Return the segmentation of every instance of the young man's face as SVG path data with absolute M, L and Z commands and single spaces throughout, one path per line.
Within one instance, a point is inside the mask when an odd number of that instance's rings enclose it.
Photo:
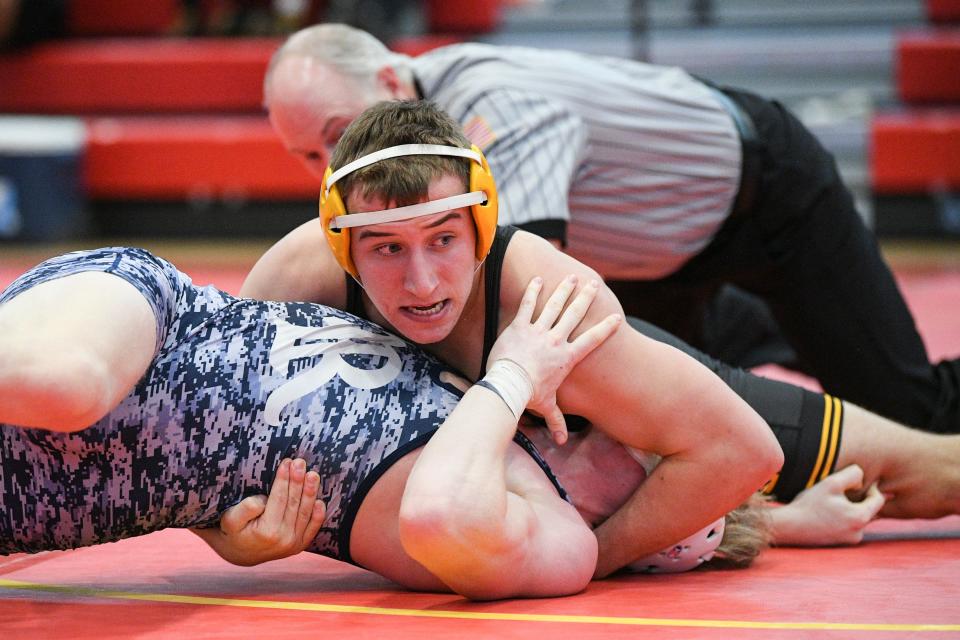
M 394 330 L 416 343 L 427 344 L 438 342 L 448 336 L 460 318 L 473 291 L 476 268 L 476 231 L 471 213 L 467 207 L 397 222 L 357 227 L 351 231 L 351 254 L 365 291 L 373 303 Z M 427 200 L 435 200 L 465 193 L 462 178 L 448 175 L 436 179 L 430 184 Z M 394 202 L 385 202 L 379 197 L 364 198 L 358 194 L 348 199 L 350 212 L 376 211 L 396 206 Z

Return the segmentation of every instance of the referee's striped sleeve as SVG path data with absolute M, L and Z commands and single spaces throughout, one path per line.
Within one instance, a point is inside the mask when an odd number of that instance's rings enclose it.
M 499 224 L 520 225 L 528 222 L 553 219 L 569 220 L 568 195 L 583 154 L 586 135 L 579 117 L 565 109 L 562 104 L 547 100 L 535 94 L 508 89 L 498 89 L 486 93 L 473 102 L 465 113 L 454 116 L 462 122 L 482 118 L 493 134 L 488 145 L 484 150 L 499 191 Z

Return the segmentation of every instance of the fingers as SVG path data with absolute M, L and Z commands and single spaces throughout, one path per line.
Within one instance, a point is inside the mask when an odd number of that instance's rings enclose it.
M 585 317 L 599 290 L 599 282 L 595 280 L 590 280 L 580 291 L 556 322 L 554 329 L 566 340 Z
M 562 412 L 554 402 L 551 409 L 544 412 L 543 417 L 554 441 L 559 445 L 563 445 L 567 441 L 568 435 L 564 416 Z
M 622 317 L 618 314 L 611 314 L 602 321 L 596 324 L 576 338 L 572 343 L 573 347 L 573 359 L 570 366 L 574 366 L 599 346 L 616 331 L 620 324 Z
M 262 515 L 266 507 L 268 501 L 266 496 L 260 495 L 256 495 L 245 498 L 237 504 L 227 509 L 222 515 L 220 521 L 220 527 L 223 532 L 227 534 L 235 533 L 245 528 L 249 523 Z
M 289 488 L 290 472 L 292 461 L 289 459 L 283 459 L 280 464 L 271 487 L 264 515 L 265 519 L 271 522 L 281 522 L 286 508 Z
M 309 535 L 309 530 L 315 524 L 313 520 L 317 504 L 320 484 L 320 475 L 313 470 L 305 474 L 303 489 L 298 505 L 296 524 L 296 532 L 298 537 L 304 544 L 308 544 L 316 534 Z M 322 506 L 323 502 L 318 502 Z
M 446 371 L 442 371 L 440 374 L 440 381 L 446 384 L 450 384 L 462 392 L 466 392 L 472 384 L 464 378 L 452 372 Z
M 541 277 L 537 276 L 531 280 L 526 289 L 515 317 L 514 322 L 520 322 L 531 323 L 536 304 L 542 289 L 543 281 Z
M 309 543 L 319 530 L 325 515 L 325 504 L 318 500 L 320 486 L 320 475 L 314 471 L 307 472 L 305 459 L 297 458 L 293 460 L 284 459 L 281 463 L 265 505 L 261 510 L 265 526 L 278 527 L 292 537 L 305 543 Z M 253 520 L 259 513 L 246 520 Z
M 862 488 L 863 478 L 864 473 L 861 467 L 855 464 L 852 464 L 844 468 L 829 475 L 823 482 L 830 482 L 832 486 L 843 491 L 857 490 Z
M 313 505 L 310 519 L 303 534 L 302 539 L 303 543 L 302 548 L 306 550 L 319 533 L 325 518 L 326 512 L 325 503 L 321 500 L 315 500 Z
M 306 474 L 306 462 L 301 458 L 296 458 L 290 463 L 288 477 L 285 508 L 283 512 L 283 525 L 295 529 L 300 519 L 303 502 Z M 309 519 L 309 510 L 306 517 Z M 313 509 L 311 504 L 308 509 Z
M 568 275 L 561 282 L 549 297 L 535 324 L 536 324 L 548 329 L 554 326 L 563 311 L 566 304 L 576 287 L 577 279 L 576 275 Z M 582 313 L 580 317 L 574 324 L 574 328 L 582 317 Z M 568 330 L 566 335 L 570 335 Z
M 870 520 L 876 518 L 886 501 L 885 497 L 878 487 L 877 483 L 873 483 L 869 487 L 865 497 L 861 502 L 869 515 Z

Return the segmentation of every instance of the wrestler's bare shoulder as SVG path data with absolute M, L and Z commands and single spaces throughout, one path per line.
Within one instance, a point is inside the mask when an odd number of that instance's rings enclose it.
M 319 219 L 313 219 L 294 229 L 267 250 L 256 263 L 240 289 L 241 296 L 262 299 L 290 301 L 308 301 L 339 307 L 345 302 L 345 284 L 342 270 L 336 262 L 326 242 Z

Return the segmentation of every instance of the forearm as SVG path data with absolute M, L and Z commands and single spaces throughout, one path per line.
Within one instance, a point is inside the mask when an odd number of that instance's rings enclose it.
M 595 530 L 599 546 L 599 558 L 595 577 L 602 578 L 640 558 L 669 547 L 737 507 L 751 494 L 758 489 L 762 482 L 744 483 L 737 479 L 736 467 L 725 463 L 716 464 L 716 459 L 725 457 L 723 452 L 702 451 L 682 456 L 665 457 L 652 473 L 623 506 Z
M 504 522 L 508 499 L 505 474 L 505 454 L 516 430 L 516 419 L 496 394 L 482 387 L 475 386 L 468 390 L 456 408 L 423 449 L 408 478 L 401 507 L 401 522 L 414 523 L 448 532 L 453 527 L 479 542 L 500 537 L 496 531 Z M 471 544 L 470 540 L 461 540 L 465 544 Z M 452 537 L 459 540 L 459 534 Z
M 711 372 L 678 350 L 624 330 L 622 343 L 614 352 L 609 342 L 602 347 L 624 363 L 614 370 L 638 371 L 638 376 L 612 375 L 610 365 L 585 360 L 593 369 L 580 368 L 571 374 L 567 407 L 589 419 L 611 437 L 625 445 L 662 456 L 661 463 L 622 508 L 596 530 L 601 552 L 596 576 L 604 576 L 644 556 L 682 540 L 735 508 L 761 487 L 782 465 L 782 453 L 767 424 Z
M 732 446 L 727 442 L 705 438 L 702 445 L 665 457 L 625 503 L 595 530 L 599 546 L 599 557 L 595 577 L 601 578 L 641 558 L 673 545 L 734 509 L 761 487 L 774 471 L 779 459 L 774 455 L 765 459 L 762 448 Z

